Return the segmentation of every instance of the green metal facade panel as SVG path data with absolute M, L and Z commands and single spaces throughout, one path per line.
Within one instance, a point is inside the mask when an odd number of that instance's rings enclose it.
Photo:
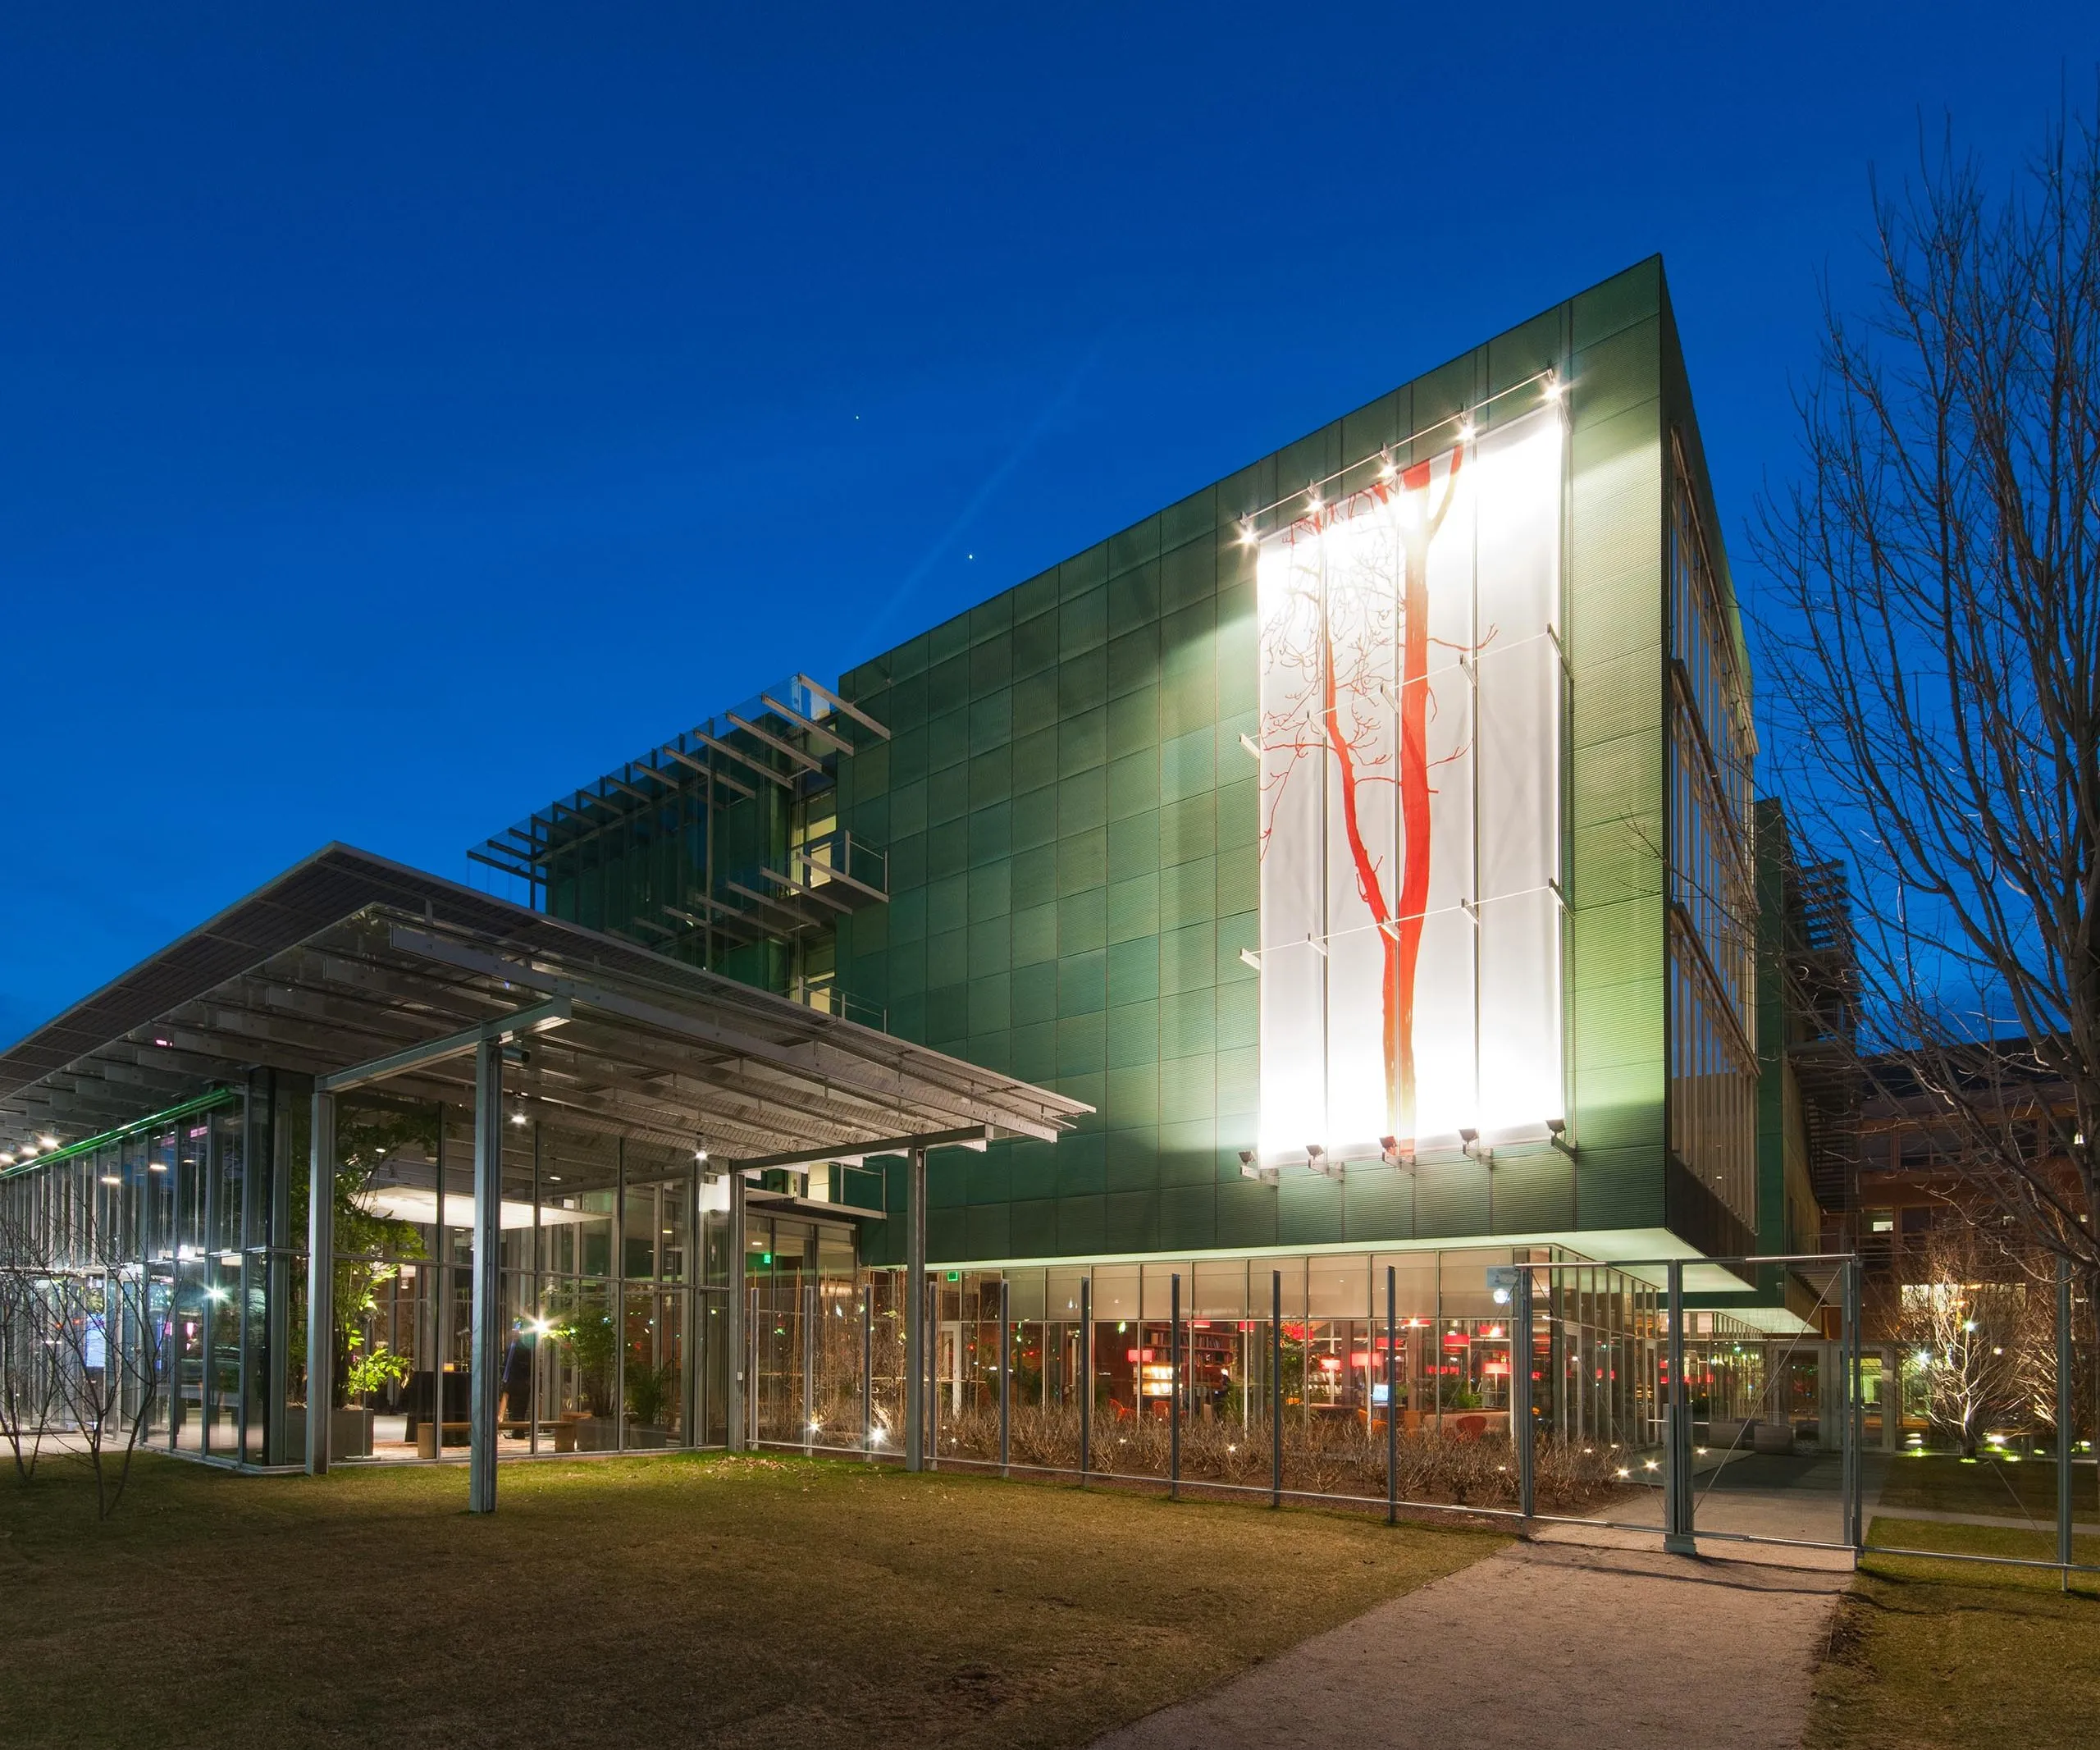
M 1664 382 L 1680 377 L 1659 259 L 1642 263 L 845 675 L 842 692 L 892 729 L 888 746 L 840 760 L 841 822 L 889 849 L 892 902 L 840 921 L 838 975 L 854 997 L 887 1008 L 890 1030 L 1090 1102 L 1098 1115 L 1056 1144 L 1015 1143 L 938 1157 L 930 1178 L 929 1256 L 944 1261 L 1362 1242 L 1659 1224 L 1663 1217 L 1664 1024 L 1663 877 Z M 1409 437 L 1550 366 L 1571 382 L 1565 645 L 1570 668 L 1566 1053 L 1577 1162 L 1556 1150 L 1352 1173 L 1261 1186 L 1240 1178 L 1236 1152 L 1254 1143 L 1258 978 L 1238 957 L 1258 940 L 1257 774 L 1239 741 L 1258 729 L 1254 574 L 1237 520 L 1296 487 Z M 880 1262 L 902 1250 L 901 1223 L 870 1239 Z M 885 1204 L 901 1210 L 902 1173 L 891 1173 Z

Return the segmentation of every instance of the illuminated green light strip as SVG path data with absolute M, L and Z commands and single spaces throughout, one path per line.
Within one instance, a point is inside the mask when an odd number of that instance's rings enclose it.
M 145 1131 L 209 1109 L 235 1103 L 242 1097 L 239 1090 L 221 1089 L 85 1140 L 34 1156 L 0 1172 L 0 1179 L 12 1177 L 92 1152 Z

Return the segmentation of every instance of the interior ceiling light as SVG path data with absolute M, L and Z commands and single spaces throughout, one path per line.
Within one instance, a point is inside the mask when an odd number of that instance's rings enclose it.
M 47 1149 L 54 1149 L 60 1146 L 59 1138 L 51 1135 L 43 1135 L 39 1139 L 42 1147 Z

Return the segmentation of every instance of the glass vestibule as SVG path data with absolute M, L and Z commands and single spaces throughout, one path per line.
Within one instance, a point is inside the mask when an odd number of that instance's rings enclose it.
M 1540 1264 L 1529 1349 L 1535 1418 L 1542 1432 L 1600 1447 L 1650 1447 L 1660 1439 L 1659 1386 L 1666 1335 L 1658 1289 L 1630 1275 L 1551 1251 L 1496 1248 L 932 1272 L 928 1286 L 929 1454 L 984 1451 L 1000 1402 L 1002 1281 L 1007 1299 L 1010 1410 L 1029 1411 L 1016 1461 L 1076 1464 L 1083 1406 L 1093 1451 L 1125 1470 L 1164 1464 L 1152 1432 L 1168 1417 L 1176 1388 L 1171 1297 L 1180 1277 L 1181 1405 L 1188 1428 L 1210 1428 L 1232 1453 L 1276 1409 L 1310 1444 L 1382 1426 L 1390 1404 L 1402 1430 L 1471 1437 L 1507 1435 L 1513 1396 L 1510 1307 L 1489 1283 L 1490 1266 Z M 810 1225 L 755 1219 L 748 1236 L 753 1441 L 837 1450 L 894 1450 L 903 1442 L 905 1273 L 892 1268 L 853 1272 L 848 1253 L 828 1263 L 810 1251 Z M 1703 1376 L 1732 1378 L 1717 1341 L 1693 1346 Z M 1388 1268 L 1394 1273 L 1395 1328 L 1389 1349 L 1386 1305 Z
M 724 1411 L 723 1368 L 701 1363 L 710 1336 L 719 1351 L 727 1279 L 727 1198 L 721 1183 L 697 1177 L 692 1150 L 632 1139 L 513 1121 L 505 1117 L 500 1209 L 499 1456 L 655 1450 L 721 1440 Z M 350 1197 L 371 1216 L 364 1250 L 338 1254 L 339 1318 L 345 1318 L 356 1406 L 371 1415 L 371 1455 L 383 1458 L 463 1458 L 468 1451 L 472 1292 L 472 1138 L 454 1117 L 441 1144 L 432 1113 L 418 1135 L 398 1137 L 376 1168 L 361 1174 L 353 1148 L 345 1148 L 345 1170 L 363 1177 Z M 340 1300 L 347 1273 L 354 1291 L 345 1315 Z

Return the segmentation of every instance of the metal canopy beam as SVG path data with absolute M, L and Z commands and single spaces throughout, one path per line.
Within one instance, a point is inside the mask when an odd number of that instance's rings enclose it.
M 714 770 L 711 765 L 677 746 L 668 744 L 660 751 L 693 771 L 723 785 L 743 799 L 753 800 L 757 793 L 734 777 Z
M 797 679 L 811 692 L 887 742 L 892 738 L 889 730 L 857 706 L 816 683 L 806 674 L 797 674 Z
M 729 722 L 766 745 L 774 748 L 794 761 L 808 772 L 815 773 L 823 770 L 821 761 L 785 740 L 774 735 L 734 712 L 724 713 Z
M 391 931 L 396 946 L 427 958 L 494 976 L 531 989 L 567 996 L 617 1017 L 714 1047 L 720 1052 L 777 1067 L 795 1079 L 822 1081 L 865 1099 L 901 1108 L 909 1104 L 969 1119 L 970 1106 L 994 1106 L 993 1117 L 976 1117 L 979 1126 L 990 1122 L 1039 1140 L 1053 1140 L 1061 1129 L 1052 1120 L 1016 1112 L 997 1098 L 1014 1085 L 1002 1081 L 988 1088 L 955 1089 L 927 1078 L 907 1090 L 904 1062 L 886 1067 L 814 1038 L 784 1043 L 771 1041 L 717 1020 L 693 1017 L 501 955 L 457 944 L 401 924 Z M 901 1059 L 914 1055 L 907 1049 L 899 1053 Z
M 849 753 L 854 752 L 853 744 L 834 732 L 783 703 L 769 693 L 760 693 L 760 702 L 806 733 L 819 739 L 833 752 Z
M 783 788 L 792 789 L 795 783 L 793 776 L 762 761 L 755 756 L 699 729 L 689 732 L 705 746 L 741 763 Z
M 838 1143 L 822 1147 L 733 1160 L 728 1163 L 729 1171 L 744 1173 L 814 1164 L 833 1160 L 845 1153 L 865 1157 L 904 1154 L 940 1146 L 959 1146 L 982 1150 L 994 1137 L 994 1126 L 988 1124 L 883 1139 L 871 1142 Z
M 336 1094 L 401 1073 L 468 1053 L 486 1044 L 498 1043 L 564 1024 L 572 1017 L 569 999 L 559 996 L 509 1016 L 317 1078 L 316 1091 Z

